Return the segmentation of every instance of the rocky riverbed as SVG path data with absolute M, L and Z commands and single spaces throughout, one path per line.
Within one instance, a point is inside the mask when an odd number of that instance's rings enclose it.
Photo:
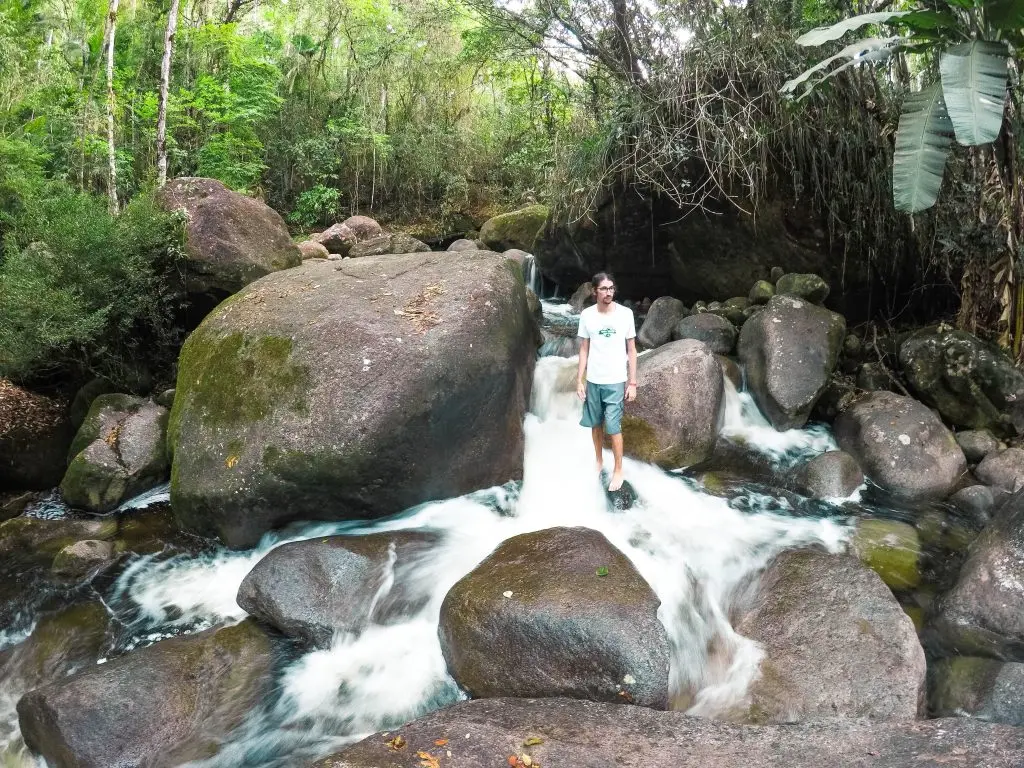
M 224 230 L 224 210 L 253 208 L 216 184 L 179 179 L 174 200 L 190 208 L 191 287 L 216 304 L 182 349 L 176 389 L 146 397 L 86 388 L 72 403 L 2 384 L 0 462 L 7 488 L 0 534 L 0 764 L 273 766 L 450 765 L 703 765 L 712 753 L 746 765 L 905 765 L 1016 765 L 1024 763 L 1024 695 L 1016 683 L 1024 666 L 1024 449 L 1024 376 L 994 346 L 944 325 L 868 339 L 829 307 L 829 284 L 816 274 L 778 272 L 751 283 L 749 294 L 687 305 L 671 295 L 637 303 L 640 396 L 624 417 L 629 493 L 611 499 L 600 486 L 575 395 L 575 321 L 589 299 L 585 286 L 570 301 L 546 300 L 532 250 L 545 218 L 536 208 L 503 219 L 437 253 L 362 216 L 339 223 L 293 250 L 279 219 L 259 211 L 260 237 L 277 249 L 249 263 L 238 232 Z

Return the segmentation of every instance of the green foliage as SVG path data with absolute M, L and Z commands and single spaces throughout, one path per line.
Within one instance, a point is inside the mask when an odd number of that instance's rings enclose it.
M 934 206 L 940 189 L 952 133 L 962 145 L 975 146 L 996 141 L 1002 126 L 1009 72 L 1007 39 L 1020 40 L 1019 17 L 1012 14 L 1013 26 L 1001 27 L 999 13 L 988 13 L 982 4 L 966 4 L 960 0 L 944 0 L 948 7 L 940 12 L 928 8 L 870 13 L 848 18 L 830 26 L 817 28 L 797 38 L 798 45 L 817 46 L 839 39 L 848 32 L 870 25 L 887 25 L 900 30 L 897 36 L 860 40 L 829 56 L 783 86 L 783 93 L 794 93 L 805 86 L 805 95 L 839 73 L 861 63 L 883 61 L 901 49 L 931 56 L 939 60 L 939 77 L 920 92 L 906 98 L 896 138 L 896 153 L 893 166 L 893 201 L 898 210 L 915 213 Z M 845 61 L 840 67 L 828 70 L 835 61 Z M 970 43 L 959 42 L 974 37 Z
M 101 197 L 76 192 L 60 185 L 50 186 L 32 200 L 4 240 L 4 257 L 0 267 L 0 376 L 27 381 L 52 374 L 106 377 L 119 386 L 134 389 L 151 384 L 150 378 L 165 372 L 180 340 L 174 321 L 180 298 L 173 289 L 177 255 L 181 253 L 182 226 L 173 218 L 159 211 L 148 196 L 138 196 L 117 219 L 110 216 Z
M 289 220 L 305 228 L 309 228 L 324 224 L 328 224 L 336 220 L 340 212 L 340 193 L 337 189 L 318 184 L 299 195 L 294 209 L 289 215 Z

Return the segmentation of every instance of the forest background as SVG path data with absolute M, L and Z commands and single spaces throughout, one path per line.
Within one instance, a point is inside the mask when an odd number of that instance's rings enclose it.
M 953 14 L 945 36 L 971 39 L 969 18 L 987 12 L 988 0 L 853 1 L 841 0 L 642 0 L 547 0 L 496 4 L 490 0 L 182 0 L 0 0 L 0 376 L 31 384 L 105 377 L 125 389 L 144 390 L 169 373 L 183 334 L 181 293 L 174 288 L 182 250 L 181 222 L 159 211 L 151 196 L 159 181 L 158 127 L 161 75 L 172 8 L 177 27 L 167 80 L 166 147 L 168 176 L 207 176 L 262 199 L 283 214 L 297 235 L 360 212 L 427 240 L 471 232 L 488 216 L 537 200 L 553 207 L 552 227 L 586 218 L 609 188 L 636 187 L 685 213 L 730 205 L 754 217 L 767 199 L 811 209 L 826 232 L 832 258 L 856 254 L 884 270 L 895 260 L 913 259 L 922 304 L 932 290 L 954 299 L 935 303 L 934 316 L 994 339 L 1020 356 L 1024 314 L 1020 246 L 1024 198 L 1017 174 L 1021 158 L 1018 51 L 1010 47 L 1010 84 L 1003 130 L 995 144 L 953 148 L 937 206 L 913 216 L 894 210 L 891 177 L 894 137 L 904 99 L 938 77 L 939 55 L 920 47 L 897 53 L 880 66 L 853 66 L 797 103 L 780 89 L 820 55 L 796 44 L 799 33 L 860 13 L 905 8 Z M 898 324 L 901 307 L 880 320 Z

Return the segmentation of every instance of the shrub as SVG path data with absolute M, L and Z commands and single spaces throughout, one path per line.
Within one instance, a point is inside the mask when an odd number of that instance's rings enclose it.
M 183 228 L 176 218 L 157 209 L 150 196 L 138 196 L 117 219 L 109 215 L 104 199 L 52 185 L 27 205 L 4 240 L 4 257 L 0 267 L 0 376 L 23 382 L 54 377 L 78 379 L 94 376 L 106 377 L 121 389 L 135 390 L 149 386 L 153 377 L 165 377 L 176 356 L 181 332 L 175 327 L 175 316 L 183 301 L 177 267 L 182 251 Z

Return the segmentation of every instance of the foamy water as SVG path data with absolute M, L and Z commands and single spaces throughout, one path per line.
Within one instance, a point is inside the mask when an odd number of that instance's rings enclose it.
M 741 702 L 763 654 L 757 644 L 735 633 L 729 622 L 740 590 L 778 551 L 814 543 L 833 551 L 841 550 L 850 531 L 846 520 L 787 516 L 776 511 L 738 511 L 721 498 L 704 494 L 683 477 L 626 458 L 624 472 L 639 500 L 628 512 L 613 512 L 596 475 L 589 431 L 578 426 L 581 405 L 575 395 L 575 358 L 541 358 L 536 367 L 530 414 L 525 419 L 526 443 L 523 486 L 502 486 L 416 508 L 384 521 L 310 525 L 292 533 L 268 535 L 254 551 L 137 558 L 121 576 L 109 595 L 109 604 L 130 631 L 129 648 L 175 634 L 241 620 L 246 615 L 234 601 L 241 580 L 265 553 L 282 542 L 340 533 L 356 535 L 403 529 L 435 532 L 438 543 L 409 562 L 391 557 L 378 599 L 394 584 L 422 592 L 421 609 L 385 625 L 372 625 L 358 635 L 337 635 L 329 649 L 306 653 L 281 671 L 276 699 L 254 714 L 204 766 L 291 765 L 319 756 L 374 731 L 394 726 L 463 697 L 444 667 L 437 630 L 441 604 L 450 587 L 510 536 L 556 526 L 585 526 L 600 531 L 630 559 L 661 600 L 659 615 L 672 645 L 671 677 L 677 702 L 696 715 L 717 716 Z M 788 462 L 835 446 L 828 435 L 796 430 L 780 434 L 751 416 L 751 405 L 733 390 L 726 401 L 734 412 L 725 419 L 730 433 Z M 775 499 L 750 497 L 748 506 L 779 509 Z

